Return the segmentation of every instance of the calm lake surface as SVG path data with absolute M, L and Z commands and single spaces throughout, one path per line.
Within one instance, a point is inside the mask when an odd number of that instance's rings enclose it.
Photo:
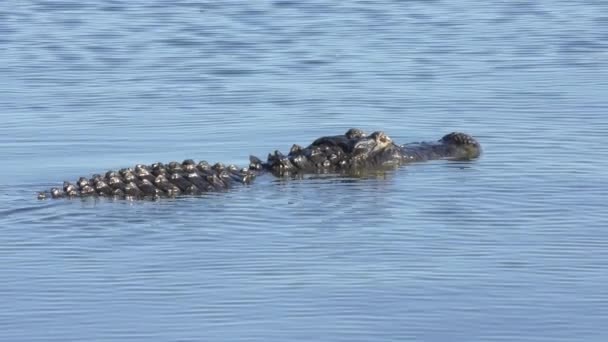
M 350 1 L 340 4 L 334 1 L 44 1 L 0 1 L 0 341 L 606 341 L 608 337 L 608 5 L 607 1 Z M 398 142 L 434 140 L 453 130 L 468 132 L 480 140 L 485 154 L 473 163 L 433 162 L 410 165 L 374 178 L 311 177 L 293 181 L 262 177 L 251 186 L 202 197 L 143 202 L 78 200 L 38 201 L 34 193 L 82 176 L 133 165 L 190 158 L 246 165 L 249 154 L 264 156 L 275 149 L 287 151 L 294 142 L 305 146 L 318 136 L 343 133 L 350 127 L 384 131 Z

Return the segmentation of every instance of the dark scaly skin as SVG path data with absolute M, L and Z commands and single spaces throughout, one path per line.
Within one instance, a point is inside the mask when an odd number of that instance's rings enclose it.
M 82 176 L 75 184 L 65 181 L 62 188 L 54 188 L 38 194 L 38 199 L 53 198 L 94 197 L 104 197 L 122 199 L 153 199 L 167 197 L 175 197 L 181 195 L 197 195 L 211 191 L 215 192 L 226 190 L 237 184 L 250 184 L 256 176 L 256 171 L 245 169 L 239 169 L 232 165 L 228 166 L 218 163 L 212 166 L 203 160 L 198 164 L 191 160 L 186 160 L 182 163 L 172 162 L 167 165 L 160 163 L 149 165 L 137 165 L 133 168 L 123 169 L 119 171 L 108 171 L 104 176 L 97 174 L 88 179 Z
M 267 170 L 278 176 L 293 174 L 300 174 L 326 172 L 347 172 L 362 170 L 372 170 L 401 165 L 405 163 L 439 159 L 460 160 L 469 160 L 477 158 L 481 152 L 481 146 L 474 138 L 466 134 L 454 132 L 446 135 L 439 140 L 434 142 L 411 143 L 403 145 L 397 145 L 384 132 L 375 132 L 368 136 L 362 130 L 352 129 L 343 135 L 318 138 L 306 149 L 294 144 L 287 156 L 278 151 L 268 155 L 267 161 L 263 162 L 258 158 L 250 156 L 250 168 L 258 170 Z
M 123 199 L 151 199 L 184 195 L 197 195 L 207 192 L 225 191 L 238 184 L 250 184 L 260 173 L 269 172 L 278 177 L 300 174 L 337 172 L 342 173 L 352 173 L 362 170 L 375 170 L 398 166 L 406 163 L 440 159 L 459 160 L 469 160 L 477 158 L 481 152 L 481 145 L 472 137 L 463 133 L 451 133 L 434 142 L 409 143 L 404 145 L 397 145 L 384 132 L 375 132 L 369 135 L 358 129 L 351 129 L 342 135 L 321 137 L 305 148 L 294 144 L 287 156 L 278 151 L 268 155 L 267 162 L 251 155 L 249 168 L 239 169 L 233 165 L 226 166 L 220 163 L 211 165 L 205 161 L 197 163 L 192 160 L 186 160 L 181 163 L 173 162 L 166 164 L 139 165 L 117 171 L 109 171 L 102 175 L 96 174 L 89 178 L 82 177 L 74 184 L 65 181 L 62 187 L 39 193 L 37 198 L 105 197 Z

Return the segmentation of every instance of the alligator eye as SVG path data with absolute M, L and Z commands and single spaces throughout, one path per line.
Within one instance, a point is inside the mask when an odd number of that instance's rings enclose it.
M 366 137 L 366 133 L 363 130 L 355 128 L 350 128 L 345 134 L 346 138 L 349 139 L 357 139 L 364 138 Z
M 389 143 L 392 141 L 385 133 L 381 131 L 376 131 L 378 132 L 374 132 L 371 137 L 376 141 L 382 143 Z

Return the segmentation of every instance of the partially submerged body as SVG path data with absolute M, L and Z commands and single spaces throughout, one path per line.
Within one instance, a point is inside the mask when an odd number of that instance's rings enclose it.
M 226 166 L 220 163 L 211 165 L 205 161 L 197 163 L 192 160 L 186 160 L 182 163 L 172 162 L 166 165 L 162 163 L 155 163 L 151 165 L 137 165 L 133 168 L 127 168 L 116 171 L 109 171 L 102 175 L 96 174 L 89 178 L 81 177 L 75 184 L 65 181 L 62 188 L 54 188 L 38 194 L 38 199 L 72 197 L 105 197 L 135 199 L 170 197 L 176 197 L 182 195 L 197 195 L 207 192 L 213 192 L 222 191 L 230 188 L 235 184 L 247 184 L 252 182 L 255 177 L 256 173 L 247 169 L 239 169 L 233 165 Z
M 384 132 L 374 132 L 368 136 L 362 130 L 352 129 L 343 135 L 324 137 L 319 138 L 306 148 L 294 144 L 287 156 L 278 151 L 268 155 L 267 161 L 263 162 L 258 158 L 250 157 L 250 168 L 258 170 L 267 170 L 278 176 L 293 174 L 327 172 L 345 172 L 361 170 L 371 170 L 413 162 L 442 159 L 459 160 L 469 160 L 477 158 L 481 152 L 481 145 L 472 137 L 463 133 L 451 133 L 434 142 L 411 143 L 403 145 L 397 145 Z
M 102 175 L 96 174 L 89 178 L 81 177 L 75 184 L 65 181 L 62 188 L 55 188 L 38 194 L 38 199 L 72 197 L 103 197 L 137 199 L 171 197 L 182 195 L 196 195 L 208 192 L 227 190 L 237 184 L 250 184 L 259 173 L 270 172 L 278 177 L 301 174 L 338 172 L 343 173 L 351 173 L 361 170 L 371 171 L 405 163 L 437 159 L 468 160 L 476 158 L 481 154 L 480 144 L 472 137 L 463 133 L 451 133 L 436 142 L 426 142 L 397 145 L 384 132 L 375 132 L 369 135 L 358 129 L 351 129 L 343 135 L 321 137 L 305 148 L 294 144 L 287 156 L 277 151 L 268 155 L 267 161 L 263 162 L 257 157 L 250 157 L 249 168 L 240 169 L 233 165 L 225 166 L 220 163 L 212 165 L 204 161 L 197 163 L 191 160 L 186 160 L 182 163 L 172 162 L 168 164 L 137 165 L 133 168 L 122 169 L 118 171 L 109 171 Z

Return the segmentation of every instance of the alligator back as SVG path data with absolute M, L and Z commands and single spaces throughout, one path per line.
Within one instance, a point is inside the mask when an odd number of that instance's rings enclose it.
M 93 196 L 132 199 L 150 199 L 166 197 L 175 197 L 181 195 L 195 195 L 207 192 L 227 190 L 236 184 L 249 184 L 254 180 L 256 173 L 248 169 L 239 169 L 233 165 L 225 166 L 219 163 L 212 165 L 205 161 L 197 163 L 192 160 L 186 160 L 181 163 L 173 162 L 167 164 L 157 163 L 150 165 L 139 164 L 132 168 L 127 168 L 116 171 L 111 170 L 102 175 L 96 174 L 90 177 L 81 177 L 75 184 L 66 181 L 61 188 L 53 188 L 48 191 L 40 192 L 38 198 L 88 197 Z

